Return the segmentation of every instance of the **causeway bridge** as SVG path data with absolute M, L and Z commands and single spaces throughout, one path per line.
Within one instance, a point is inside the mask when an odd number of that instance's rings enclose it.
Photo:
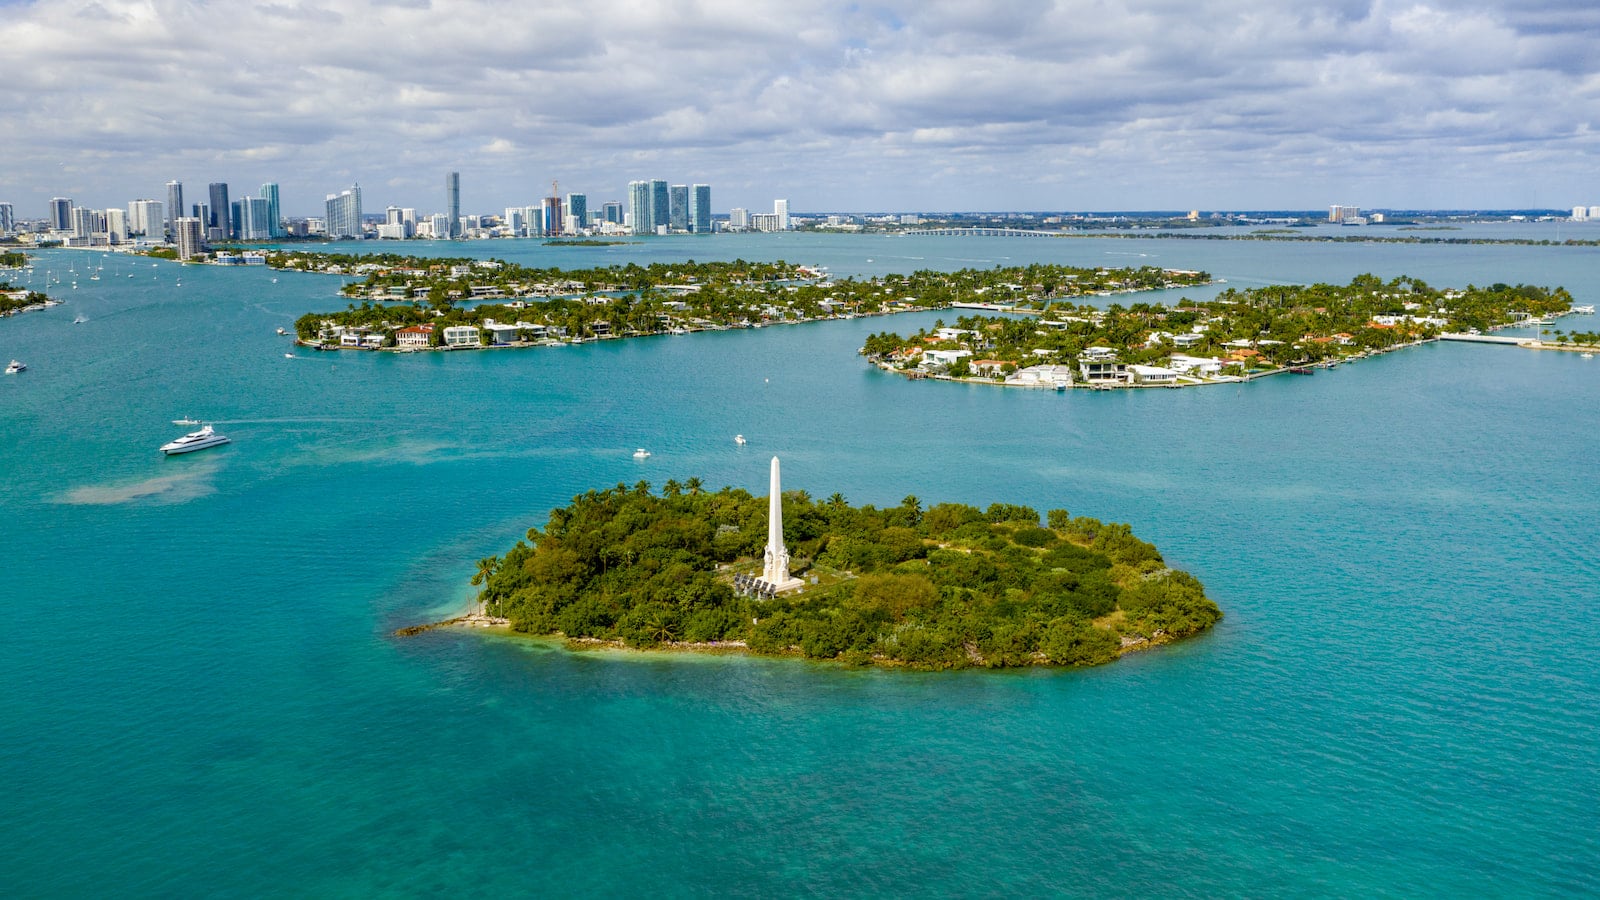
M 908 230 L 900 233 L 912 236 L 949 236 L 964 237 L 971 236 L 994 237 L 1062 237 L 1064 232 L 997 227 L 947 227 L 943 228 L 929 228 Z
M 1441 341 L 1449 341 L 1512 345 L 1520 345 L 1540 344 L 1540 339 L 1526 336 L 1501 336 L 1485 334 L 1443 333 L 1438 336 Z

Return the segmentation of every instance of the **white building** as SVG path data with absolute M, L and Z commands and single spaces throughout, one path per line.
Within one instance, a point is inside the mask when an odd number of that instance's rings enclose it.
M 778 199 L 774 201 L 774 214 L 777 219 L 777 226 L 776 230 L 783 231 L 790 230 L 790 225 L 789 204 L 787 199 Z
M 451 347 L 481 347 L 480 332 L 477 326 L 468 325 L 446 326 L 442 334 L 444 345 Z
M 147 199 L 132 200 L 128 205 L 128 229 L 131 234 L 142 235 L 153 241 L 164 240 L 165 224 L 162 201 Z
M 742 230 L 750 227 L 749 214 L 745 208 L 740 208 L 736 207 L 729 210 L 729 223 L 728 227 L 732 230 Z
M 1134 364 L 1130 364 L 1127 369 L 1133 383 L 1147 385 L 1172 385 L 1177 383 L 1178 372 L 1170 368 Z
M 1019 369 L 1006 379 L 1006 385 L 1049 387 L 1070 386 L 1075 378 L 1072 366 L 1043 364 Z
M 1188 374 L 1200 377 L 1208 377 L 1220 374 L 1223 364 L 1221 360 L 1215 358 L 1197 357 L 1180 354 L 1173 354 L 1169 360 L 1169 367 L 1181 374 Z

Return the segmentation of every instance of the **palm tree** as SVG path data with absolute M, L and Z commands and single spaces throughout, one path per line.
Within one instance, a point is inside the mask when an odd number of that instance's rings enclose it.
M 701 479 L 697 477 L 691 477 L 685 482 L 685 486 L 692 495 L 697 495 L 701 493 L 703 488 L 703 483 Z

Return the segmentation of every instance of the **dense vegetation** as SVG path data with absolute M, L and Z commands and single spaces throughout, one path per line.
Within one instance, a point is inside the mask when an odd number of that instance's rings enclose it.
M 757 574 L 767 528 L 767 500 L 735 488 L 706 493 L 693 478 L 684 485 L 669 481 L 657 496 L 646 482 L 580 495 L 502 557 L 483 560 L 476 578 L 487 613 L 509 617 L 517 631 L 619 641 L 638 648 L 680 642 L 744 642 L 757 653 L 931 668 L 1101 664 L 1115 658 L 1125 648 L 1195 634 L 1217 622 L 1222 614 L 1193 576 L 1166 567 L 1159 552 L 1123 526 L 1052 510 L 1042 525 L 1037 510 L 998 503 L 985 510 L 948 502 L 924 510 L 915 496 L 887 509 L 851 506 L 838 494 L 818 503 L 801 491 L 784 493 L 784 523 L 795 571 L 809 586 L 769 601 L 740 596 L 731 586 L 735 573 Z
M 21 268 L 26 264 L 27 258 L 26 254 L 19 251 L 5 251 L 0 253 L 0 268 Z
M 1092 345 L 1113 349 L 1119 362 L 1159 365 L 1176 351 L 1196 357 L 1231 357 L 1240 375 L 1254 368 L 1318 362 L 1386 348 L 1451 330 L 1484 329 L 1513 322 L 1513 312 L 1536 316 L 1565 311 L 1573 304 L 1566 289 L 1502 284 L 1453 290 L 1436 289 L 1417 279 L 1403 276 L 1386 281 L 1370 274 L 1358 276 L 1348 284 L 1279 285 L 1241 290 L 1229 288 L 1210 301 L 1181 300 L 1175 307 L 1140 303 L 1103 309 L 1067 303 L 1053 305 L 1040 320 L 989 316 L 961 317 L 956 324 L 968 334 L 944 341 L 926 331 L 904 337 L 891 333 L 870 335 L 862 352 L 879 359 L 894 357 L 914 365 L 909 349 L 968 349 L 993 359 L 1021 366 L 1034 362 L 1070 362 Z M 1199 342 L 1175 347 L 1174 336 L 1196 334 Z

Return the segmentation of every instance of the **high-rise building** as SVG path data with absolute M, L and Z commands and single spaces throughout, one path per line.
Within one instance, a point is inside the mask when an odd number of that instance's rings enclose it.
M 70 231 L 73 227 L 72 211 L 74 207 L 70 199 L 57 197 L 50 200 L 49 223 L 51 231 Z
M 735 207 L 730 209 L 729 218 L 729 228 L 735 230 L 743 230 L 749 228 L 749 216 L 748 211 L 744 208 Z
M 167 183 L 166 229 L 168 238 L 176 241 L 176 220 L 184 214 L 183 188 L 182 183 L 174 180 Z
M 689 231 L 689 213 L 690 193 L 687 185 L 671 185 L 669 189 L 669 229 L 676 232 Z
M 694 184 L 692 190 L 692 200 L 690 208 L 689 229 L 693 234 L 709 234 L 712 230 L 711 202 L 710 197 L 710 186 L 706 184 Z
M 203 232 L 204 232 L 202 220 L 197 217 L 178 217 L 174 223 L 174 242 L 177 247 L 179 259 L 186 260 L 202 252 L 204 248 Z
M 16 226 L 14 210 L 14 204 L 8 203 L 0 203 L 0 235 L 7 236 L 14 232 Z
M 151 199 L 140 199 L 129 202 L 129 230 L 131 234 L 137 234 L 156 241 L 164 240 L 165 230 L 162 202 Z
M 1348 220 L 1352 220 L 1360 217 L 1360 207 L 1352 206 L 1335 205 L 1330 207 L 1328 219 L 1329 223 L 1342 223 Z
M 522 207 L 507 207 L 502 217 L 502 226 L 508 230 L 512 236 L 522 237 L 525 233 L 524 229 L 525 223 Z
M 587 195 L 580 193 L 569 193 L 566 197 L 566 208 L 567 214 L 575 219 L 579 230 L 588 226 Z
M 331 238 L 362 238 L 362 220 L 361 191 L 358 184 L 339 193 L 327 195 L 325 205 L 325 232 Z
M 113 207 L 105 210 L 104 215 L 108 242 L 112 244 L 118 244 L 126 242 L 128 238 L 128 231 L 126 211 L 120 208 Z
M 460 178 L 458 172 L 449 172 L 446 181 L 448 229 L 448 235 L 435 234 L 436 238 L 446 237 L 454 239 L 462 236 L 460 217 Z
M 73 238 L 82 239 L 88 239 L 96 231 L 95 224 L 95 210 L 83 207 L 70 207 L 70 228 Z
M 228 185 L 224 183 L 210 183 L 208 189 L 210 218 L 206 224 L 210 231 L 209 240 L 225 240 L 235 237 L 232 227 Z
M 774 213 L 777 217 L 777 230 L 782 231 L 790 230 L 789 205 L 787 199 L 778 199 L 774 201 Z
M 1588 208 L 1585 206 L 1577 206 L 1572 209 L 1571 219 L 1575 221 L 1583 221 L 1587 219 L 1588 215 Z
M 271 201 L 264 197 L 246 197 L 234 202 L 232 206 L 232 218 L 237 224 L 235 235 L 238 239 L 249 241 L 269 240 L 273 237 L 272 230 Z
M 623 204 L 619 202 L 607 202 L 603 204 L 603 222 L 621 225 L 624 221 L 624 217 Z
M 650 181 L 650 208 L 649 233 L 658 233 L 661 228 L 670 224 L 670 192 L 668 182 L 658 179 Z
M 259 193 L 260 197 L 267 200 L 269 204 L 268 216 L 270 225 L 270 238 L 276 239 L 286 236 L 282 221 L 282 213 L 279 194 L 279 185 L 275 183 L 264 183 L 261 187 Z
M 629 202 L 630 230 L 632 234 L 641 235 L 654 233 L 650 223 L 650 206 L 651 202 L 650 183 L 646 181 L 634 181 L 629 183 Z
M 545 198 L 543 205 L 544 213 L 543 218 L 544 234 L 551 236 L 561 235 L 565 218 L 561 199 L 555 195 Z
M 430 232 L 433 238 L 438 239 L 448 239 L 451 225 L 449 217 L 443 213 L 431 215 L 429 222 L 430 226 Z

